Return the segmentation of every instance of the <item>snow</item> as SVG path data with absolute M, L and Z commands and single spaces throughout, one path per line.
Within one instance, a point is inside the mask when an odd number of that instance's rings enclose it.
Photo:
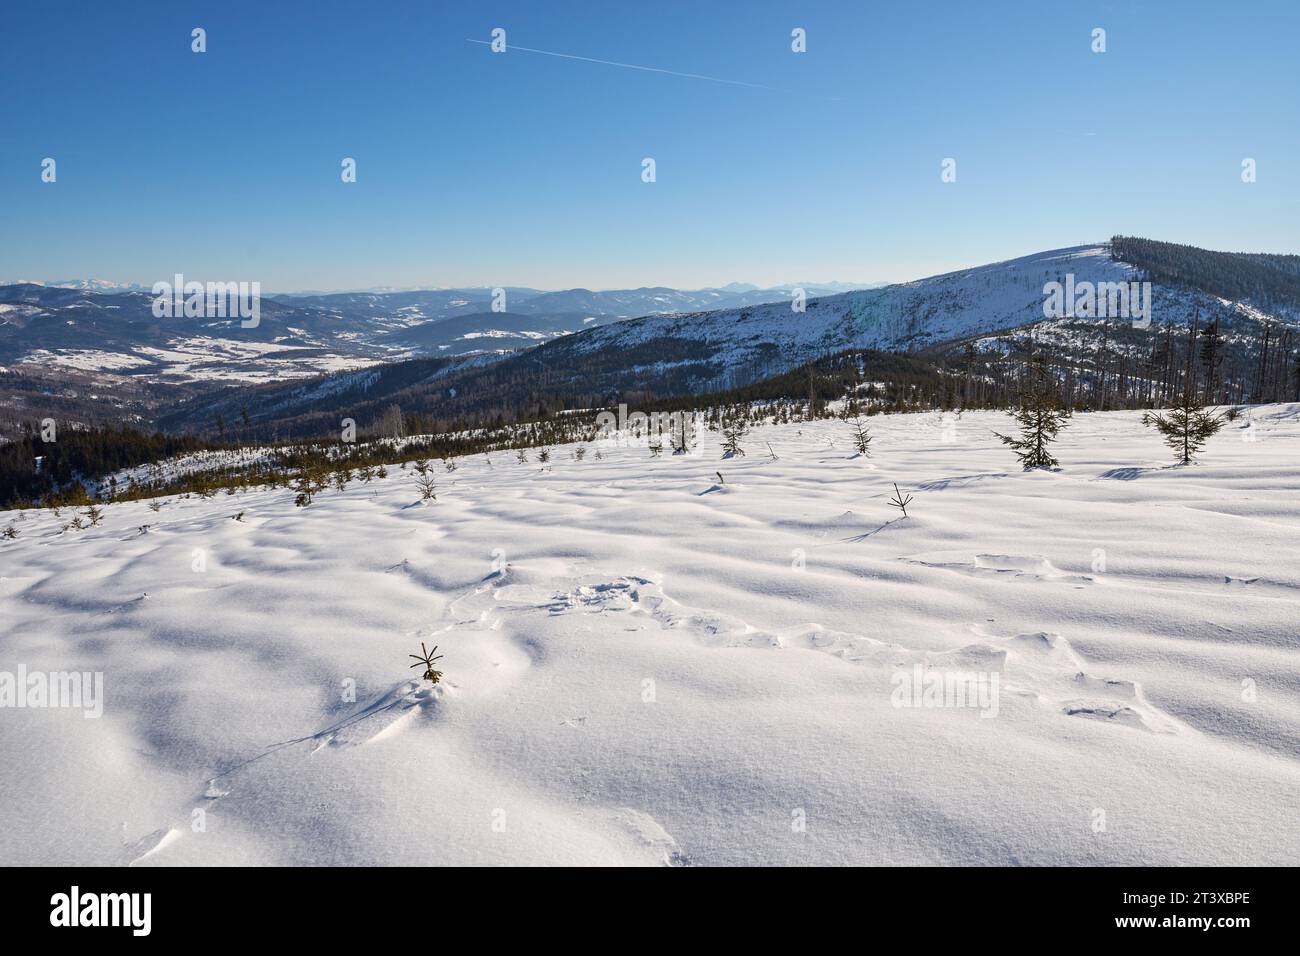
M 481 338 L 526 338 L 540 341 L 555 337 L 556 334 L 548 332 L 500 330 L 493 330 L 489 329 L 466 333 L 458 337 L 458 340 L 465 341 Z M 560 332 L 560 335 L 569 333 Z
M 133 351 L 159 365 L 157 374 L 175 381 L 188 381 L 260 383 L 315 376 L 325 373 L 350 370 L 378 364 L 378 359 L 357 357 L 326 351 L 316 351 L 298 346 L 210 337 L 198 336 L 171 341 L 169 350 L 140 346 Z
M 908 351 L 1017 329 L 1016 338 L 1032 334 L 1043 343 L 1076 344 L 1087 340 L 1076 328 L 1100 320 L 1079 318 L 1068 323 L 1044 321 L 1045 284 L 1073 275 L 1078 283 L 1125 283 L 1139 280 L 1139 272 L 1126 263 L 1112 260 L 1106 243 L 1053 250 L 900 284 L 809 299 L 805 312 L 795 313 L 789 301 L 692 314 L 648 316 L 586 330 L 571 343 L 574 350 L 587 355 L 634 348 L 657 339 L 698 345 L 695 364 L 728 370 L 720 379 L 702 379 L 697 387 L 727 384 L 737 368 L 772 375 L 839 350 L 862 348 Z M 1150 317 L 1153 326 L 1184 325 L 1196 314 L 1214 315 L 1218 298 L 1176 284 L 1155 282 L 1151 288 Z M 1273 318 L 1242 303 L 1235 311 L 1244 321 Z M 1006 349 L 997 339 L 983 338 L 981 348 Z
M 108 505 L 100 527 L 62 533 L 50 512 L 6 513 L 21 535 L 0 543 L 0 670 L 103 672 L 103 717 L 68 709 L 0 709 L 0 858 L 11 864 L 1111 864 L 1291 864 L 1300 852 L 1293 805 L 1300 785 L 1300 499 L 1300 405 L 1261 406 L 1211 439 L 1200 465 L 1173 468 L 1160 438 L 1130 411 L 1074 416 L 1058 442 L 1059 472 L 1022 473 L 990 431 L 1009 427 L 1003 413 L 962 413 L 953 430 L 937 413 L 872 416 L 872 457 L 853 456 L 847 426 L 835 421 L 755 428 L 743 459 L 720 462 L 717 435 L 705 434 L 702 456 L 650 458 L 643 449 L 612 450 L 577 461 L 562 447 L 545 468 L 504 453 L 466 457 L 454 473 L 437 472 L 438 500 L 421 505 L 410 468 L 296 508 L 287 490 L 165 500 L 157 514 L 142 501 Z M 898 706 L 897 686 L 918 674 L 973 675 L 998 687 L 992 706 Z M 406 667 L 421 641 L 444 655 L 436 687 Z M 886 504 L 894 484 L 914 497 L 905 519 Z
M 129 354 L 89 349 L 68 349 L 52 350 L 41 349 L 32 351 L 18 359 L 19 365 L 24 363 L 46 366 L 57 365 L 84 371 L 113 371 L 149 365 L 150 360 Z
M 20 316 L 28 317 L 42 313 L 44 310 L 37 306 L 26 304 L 18 304 L 0 303 L 0 315 L 12 314 L 16 314 Z

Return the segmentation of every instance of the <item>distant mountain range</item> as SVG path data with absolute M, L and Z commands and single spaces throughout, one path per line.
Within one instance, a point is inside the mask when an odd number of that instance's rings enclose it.
M 146 287 L 133 283 L 122 283 L 109 280 L 97 279 L 63 279 L 45 282 L 37 280 L 18 279 L 4 282 L 0 285 L 35 285 L 69 289 L 103 292 L 147 291 Z
M 782 374 L 822 357 L 854 349 L 910 353 L 936 366 L 959 366 L 968 350 L 992 356 L 1045 352 L 1064 369 L 1096 370 L 1104 349 L 1106 362 L 1137 375 L 1144 362 L 1180 362 L 1188 324 L 1219 321 L 1224 334 L 1223 375 L 1247 380 L 1255 373 L 1261 342 L 1277 362 L 1279 341 L 1292 351 L 1300 324 L 1300 289 L 1293 256 L 1241 257 L 1142 239 L 1055 250 L 888 287 L 842 293 L 809 300 L 804 312 L 795 312 L 787 301 L 690 313 L 660 314 L 607 323 L 506 355 L 410 360 L 313 380 L 247 388 L 180 402 L 159 420 L 168 430 L 203 429 L 218 416 L 228 421 L 247 408 L 254 423 L 274 423 L 279 435 L 321 433 L 345 415 L 361 423 L 376 422 L 388 404 L 439 422 L 464 421 L 510 408 L 589 407 L 737 388 Z M 1044 315 L 1044 287 L 1053 281 L 1082 287 L 1150 282 L 1150 319 Z M 1251 289 L 1250 296 L 1226 295 L 1230 289 Z
M 16 279 L 0 281 L 0 286 L 21 284 L 42 285 L 51 287 L 110 292 L 119 291 L 149 291 L 152 286 L 102 279 L 84 278 L 80 279 L 63 279 L 47 281 L 30 279 Z M 381 294 L 400 292 L 429 292 L 454 291 L 447 286 L 408 286 L 404 287 L 380 286 L 355 289 L 333 290 L 301 290 L 290 292 L 276 292 L 268 289 L 268 293 L 279 297 L 294 296 L 319 296 L 362 293 Z M 888 284 L 880 282 L 861 283 L 800 281 L 766 288 L 771 289 L 783 289 L 797 287 L 836 291 L 848 291 Z M 734 282 L 721 286 L 695 290 L 701 294 L 712 292 L 737 293 L 762 291 L 762 287 L 749 283 Z M 519 291 L 541 294 L 545 290 L 527 289 L 520 287 Z
M 726 390 L 787 373 L 811 361 L 848 350 L 906 352 L 937 367 L 956 364 L 973 351 L 987 355 L 1051 354 L 1062 368 L 1096 369 L 1102 360 L 1136 372 L 1143 363 L 1173 362 L 1174 338 L 1192 322 L 1219 322 L 1225 337 L 1223 374 L 1246 381 L 1262 363 L 1275 381 L 1300 340 L 1300 256 L 1212 252 L 1187 246 L 1118 237 L 1110 242 L 1054 250 L 911 282 L 844 292 L 830 285 L 804 287 L 808 297 L 803 312 L 792 307 L 792 287 L 757 289 L 741 285 L 692 291 L 657 288 L 612 291 L 505 289 L 505 311 L 495 312 L 490 288 L 263 297 L 261 325 L 243 330 L 236 319 L 154 319 L 149 293 L 109 293 L 27 284 L 0 287 L 0 419 L 37 418 L 42 410 L 67 417 L 137 421 L 175 431 L 210 431 L 216 422 L 249 419 L 254 427 L 284 435 L 328 431 L 344 415 L 366 427 L 391 404 L 434 421 L 453 422 L 525 408 L 557 408 Z M 1150 283 L 1149 322 L 1082 314 L 1044 315 L 1045 288 L 1054 281 L 1076 287 Z
M 300 377 L 420 355 L 459 355 L 525 348 L 590 327 L 635 316 L 725 308 L 790 300 L 796 287 L 761 289 L 741 286 L 688 291 L 665 288 L 599 291 L 576 289 L 550 292 L 514 287 L 498 290 L 479 288 L 261 296 L 260 325 L 246 330 L 237 319 L 154 318 L 152 293 L 91 280 L 53 284 L 19 283 L 0 287 L 0 363 L 62 366 L 87 372 L 110 372 L 155 382 L 262 381 Z M 803 287 L 806 297 L 834 294 L 842 283 Z

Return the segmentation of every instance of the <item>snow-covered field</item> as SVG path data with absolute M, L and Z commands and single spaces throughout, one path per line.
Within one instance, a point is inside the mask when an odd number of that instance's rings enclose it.
M 16 864 L 810 864 L 1292 864 L 1300 855 L 1300 405 L 1255 408 L 1252 441 L 1234 424 L 1212 439 L 1200 465 L 1180 469 L 1135 412 L 1075 416 L 1059 441 L 1060 472 L 1024 474 L 989 431 L 1010 426 L 1004 414 L 968 413 L 947 428 L 936 413 L 874 417 L 871 459 L 852 457 L 847 426 L 834 422 L 757 429 L 742 461 L 718 462 L 717 435 L 705 435 L 701 457 L 651 459 L 639 448 L 576 461 L 561 447 L 548 468 L 501 453 L 438 474 L 438 500 L 422 506 L 409 469 L 295 509 L 290 491 L 107 506 L 102 526 L 60 534 L 53 515 L 26 513 L 15 541 L 0 541 L 0 672 L 101 671 L 105 698 L 99 719 L 69 708 L 0 709 L 0 861 Z M 899 689 L 947 675 L 979 684 L 972 699 L 934 701 Z M 406 654 L 438 644 L 443 683 L 422 685 Z M 915 497 L 904 520 L 886 503 L 895 483 Z

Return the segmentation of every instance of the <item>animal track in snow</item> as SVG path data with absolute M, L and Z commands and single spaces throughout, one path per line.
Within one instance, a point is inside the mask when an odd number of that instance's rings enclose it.
M 768 648 L 781 646 L 779 635 L 757 629 L 735 616 L 709 610 L 686 607 L 665 594 L 661 586 L 650 578 L 638 576 L 623 576 L 611 581 L 579 586 L 568 591 L 554 594 L 546 606 L 552 614 L 621 612 L 646 615 L 663 629 L 685 632 L 703 644 L 718 647 L 745 647 Z
M 1177 733 L 1182 729 L 1179 723 L 1151 704 L 1135 681 L 1095 677 L 1087 672 L 1087 665 L 1061 635 L 1047 632 L 1024 633 L 1009 637 L 998 636 L 977 625 L 971 631 L 981 641 L 945 651 L 925 651 L 811 624 L 782 634 L 783 642 L 830 653 L 852 664 L 882 670 L 898 671 L 917 666 L 944 672 L 999 673 L 1002 692 L 1028 698 L 1067 716 L 1085 717 L 1162 733 Z

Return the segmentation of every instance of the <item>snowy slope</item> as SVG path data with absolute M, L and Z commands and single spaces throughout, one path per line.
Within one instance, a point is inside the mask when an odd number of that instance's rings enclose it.
M 696 362 L 718 368 L 747 370 L 747 378 L 780 372 L 829 353 L 854 347 L 907 351 L 1004 330 L 1041 325 L 1047 339 L 1055 334 L 1043 311 L 1045 284 L 1073 275 L 1076 282 L 1133 282 L 1140 278 L 1134 267 L 1111 259 L 1108 244 L 1059 249 L 906 283 L 810 300 L 804 313 L 794 312 L 790 302 L 678 316 L 651 316 L 587 331 L 564 344 L 580 354 L 631 349 L 661 340 L 699 344 Z M 1205 317 L 1224 304 L 1221 299 L 1181 286 L 1153 283 L 1151 326 L 1186 325 L 1197 309 Z
M 107 700 L 99 720 L 60 709 L 0 709 L 0 859 L 17 864 L 978 863 L 1293 864 L 1300 850 L 1293 805 L 1300 788 L 1300 500 L 1300 405 L 1256 408 L 1252 442 L 1234 425 L 1211 440 L 1202 465 L 1172 469 L 1160 440 L 1130 412 L 1075 416 L 1060 441 L 1061 472 L 1022 474 L 990 433 L 1006 416 L 971 412 L 946 425 L 936 413 L 873 417 L 873 457 L 851 457 L 846 426 L 835 421 L 755 430 L 745 460 L 719 463 L 716 436 L 706 436 L 701 457 L 653 459 L 627 448 L 578 461 L 559 448 L 548 470 L 498 453 L 438 474 L 438 501 L 421 506 L 409 469 L 295 509 L 288 491 L 170 500 L 155 514 L 143 502 L 109 505 L 101 527 L 62 534 L 50 513 L 22 514 L 17 541 L 0 541 L 0 669 L 102 671 Z M 894 707 L 895 680 L 919 666 L 927 673 L 974 672 L 1001 681 L 996 709 Z M 420 685 L 407 657 L 422 641 L 440 648 L 443 683 Z M 916 497 L 905 520 L 885 503 L 894 482 Z

